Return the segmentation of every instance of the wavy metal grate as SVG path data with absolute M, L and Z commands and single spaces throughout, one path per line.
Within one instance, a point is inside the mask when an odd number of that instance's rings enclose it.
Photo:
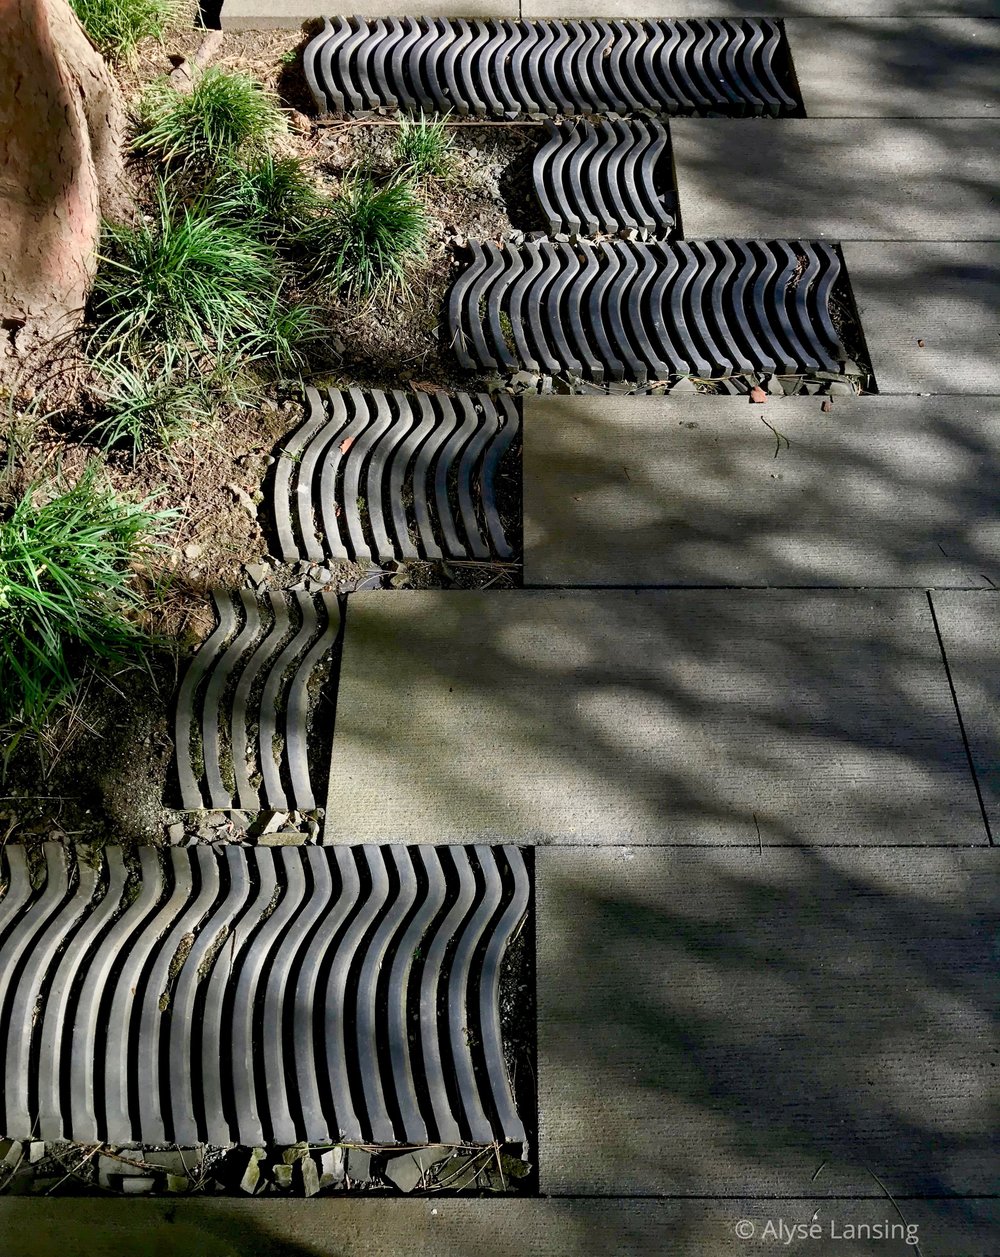
M 668 132 L 664 124 L 638 119 L 630 121 L 606 121 L 596 126 L 568 121 L 558 126 L 548 123 L 550 137 L 533 160 L 534 189 L 551 233 L 573 235 L 619 234 L 632 229 L 653 235 L 665 235 L 674 227 L 674 215 L 662 190 L 670 186 Z
M 287 443 L 278 462 L 274 485 L 274 510 L 281 552 L 285 561 L 370 559 L 511 558 L 513 554 L 496 505 L 496 481 L 502 462 L 520 429 L 516 404 L 509 396 L 457 395 L 328 389 L 325 399 L 313 388 L 307 390 L 308 416 Z
M 571 115 L 608 113 L 778 115 L 798 111 L 798 105 L 782 84 L 790 79 L 787 50 L 780 25 L 768 20 L 538 21 L 338 17 L 325 19 L 323 30 L 305 47 L 304 70 L 319 110 L 353 114 L 382 108 L 446 112 L 512 118 L 526 114 Z
M 350 1141 L 395 1143 L 524 1141 L 505 1066 L 499 1011 L 500 969 L 505 950 L 528 910 L 531 883 L 517 847 L 394 847 L 249 849 L 231 846 L 172 849 L 106 847 L 100 867 L 68 861 L 63 844 L 45 843 L 43 876 L 33 886 L 24 846 L 7 844 L 0 865 L 6 892 L 0 900 L 0 1038 L 3 1048 L 1 1128 L 9 1137 L 188 1145 Z
M 677 375 L 719 376 L 748 371 L 791 373 L 816 369 L 840 372 L 845 356 L 830 315 L 829 298 L 842 269 L 837 252 L 827 244 L 796 241 L 702 241 L 642 244 L 620 242 L 561 244 L 544 241 L 517 247 L 470 242 L 471 262 L 455 283 L 447 300 L 448 335 L 463 368 L 567 373 L 598 381 L 605 379 L 644 381 Z
M 310 775 L 308 734 L 310 705 L 315 701 L 339 634 L 340 616 L 335 594 L 256 594 L 248 590 L 211 592 L 219 621 L 190 664 L 178 692 L 175 722 L 175 755 L 184 809 L 315 808 L 316 798 Z

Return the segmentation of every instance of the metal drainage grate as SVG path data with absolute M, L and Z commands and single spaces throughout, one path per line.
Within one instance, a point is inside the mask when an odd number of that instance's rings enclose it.
M 320 111 L 363 112 L 388 107 L 512 118 L 525 114 L 571 115 L 608 113 L 778 115 L 797 111 L 798 105 L 781 84 L 789 78 L 787 49 L 778 23 L 766 20 L 537 21 L 338 17 L 324 20 L 324 29 L 305 48 L 303 69 Z
M 171 849 L 107 847 L 101 863 L 69 862 L 63 844 L 45 843 L 43 877 L 32 879 L 24 846 L 6 844 L 1 870 L 7 889 L 0 902 L 0 1041 L 3 1045 L 2 1131 L 11 1137 L 190 1145 L 355 1141 L 385 1143 L 524 1141 L 505 1067 L 498 1001 L 501 960 L 529 905 L 530 882 L 518 848 L 402 847 L 248 849 L 232 846 Z
M 502 461 L 520 429 L 516 403 L 507 395 L 437 394 L 328 389 L 325 399 L 313 388 L 307 389 L 308 417 L 284 447 L 274 482 L 275 517 L 284 561 L 413 558 L 511 558 L 514 554 L 504 532 L 496 502 L 496 481 Z
M 175 752 L 183 808 L 193 809 L 315 808 L 316 800 L 310 776 L 308 739 L 309 711 L 323 673 L 329 666 L 341 622 L 335 594 L 269 594 L 261 598 L 251 591 L 212 591 L 219 623 L 190 663 L 179 692 L 175 722 Z
M 651 236 L 664 236 L 674 227 L 673 195 L 656 190 L 670 185 L 669 174 L 665 174 L 668 134 L 664 124 L 636 119 L 632 121 L 606 121 L 597 126 L 579 123 L 548 124 L 550 138 L 533 159 L 534 188 L 551 233 L 575 235 L 616 234 L 633 231 Z
M 831 319 L 828 298 L 842 268 L 836 251 L 826 244 L 795 241 L 703 241 L 644 244 L 618 242 L 561 244 L 544 241 L 519 247 L 470 242 L 472 262 L 452 287 L 447 304 L 447 332 L 463 368 L 567 372 L 598 381 L 605 379 L 645 381 L 676 375 L 721 376 L 744 371 L 798 372 L 808 370 L 842 371 L 845 355 Z

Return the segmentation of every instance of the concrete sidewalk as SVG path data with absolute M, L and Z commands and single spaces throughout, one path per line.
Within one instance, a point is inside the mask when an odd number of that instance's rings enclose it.
M 779 121 L 686 119 L 671 124 L 685 234 L 840 239 L 880 394 L 859 399 L 777 398 L 760 407 L 726 397 L 535 399 L 525 409 L 525 591 L 503 594 L 385 592 L 350 597 L 327 812 L 328 842 L 502 841 L 535 844 L 538 987 L 539 1199 L 0 1200 L 0 1242 L 25 1257 L 114 1255 L 510 1257 L 906 1253 L 983 1257 L 1000 1252 L 996 931 L 1000 922 L 1000 319 L 998 22 L 992 0 L 781 0 L 762 9 L 784 19 L 807 117 Z M 226 0 L 225 26 L 301 25 L 303 0 Z M 519 6 L 454 4 L 429 15 L 581 16 L 579 0 L 532 0 Z M 649 16 L 761 15 L 757 0 L 693 0 L 646 10 Z M 585 15 L 637 16 L 622 0 L 597 0 Z M 772 1230 L 780 1222 L 805 1228 L 786 1242 Z

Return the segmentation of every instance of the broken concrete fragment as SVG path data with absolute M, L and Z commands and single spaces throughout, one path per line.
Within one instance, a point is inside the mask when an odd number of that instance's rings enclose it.
M 355 1182 L 369 1182 L 371 1177 L 370 1165 L 371 1159 L 371 1154 L 363 1149 L 352 1147 L 347 1150 L 347 1164 L 346 1173 L 348 1178 Z
M 252 1152 L 242 1179 L 240 1183 L 241 1190 L 248 1194 L 253 1194 L 259 1185 L 261 1174 L 259 1166 L 259 1162 L 265 1158 L 267 1152 L 262 1148 L 254 1148 Z
M 324 1188 L 342 1182 L 345 1176 L 345 1162 L 344 1149 L 338 1146 L 321 1153 L 321 1166 L 320 1187 Z
M 320 1188 L 320 1181 L 318 1169 L 314 1158 L 308 1154 L 302 1158 L 301 1165 L 304 1190 L 306 1197 L 316 1196 Z
M 274 1165 L 273 1170 L 274 1178 L 276 1185 L 282 1188 L 290 1188 L 292 1183 L 293 1169 L 292 1165 L 282 1163 Z
M 156 1186 L 156 1180 L 150 1176 L 129 1176 L 123 1177 L 121 1187 L 124 1195 L 141 1195 L 153 1193 Z

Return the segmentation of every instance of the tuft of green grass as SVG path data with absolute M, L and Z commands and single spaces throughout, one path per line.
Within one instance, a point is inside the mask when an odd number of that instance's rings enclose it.
M 89 433 L 105 450 L 121 446 L 129 446 L 134 457 L 150 446 L 167 447 L 190 435 L 195 426 L 208 417 L 209 411 L 205 408 L 203 383 L 176 352 L 168 348 L 163 358 L 150 361 L 112 357 L 96 359 L 93 364 L 101 380 L 102 415 Z
M 256 236 L 253 223 L 236 222 L 238 211 L 233 205 L 203 199 L 190 206 L 176 203 L 162 184 L 157 189 L 155 218 L 135 226 L 107 226 L 93 295 L 92 311 L 98 326 L 99 356 L 136 357 L 149 345 L 163 345 L 182 354 L 209 354 L 219 361 L 257 360 L 273 356 L 281 367 L 300 364 L 307 341 L 321 333 L 308 308 L 287 303 L 288 273 L 272 244 Z
M 114 60 L 131 61 L 139 41 L 150 37 L 162 39 L 166 31 L 178 18 L 180 7 L 179 0 L 70 0 L 70 5 L 90 39 L 102 54 Z
M 378 187 L 368 175 L 349 179 L 327 210 L 312 221 L 299 233 L 298 244 L 304 258 L 304 273 L 307 280 L 323 286 L 346 290 L 350 295 L 366 297 L 385 286 L 393 286 L 405 277 L 407 264 L 424 253 L 427 230 L 426 216 L 410 181 L 404 180 Z
M 427 118 L 422 112 L 418 120 L 404 119 L 400 122 L 394 156 L 416 177 L 434 176 L 443 178 L 450 173 L 454 165 L 453 140 L 447 131 L 445 119 Z
M 153 82 L 144 95 L 139 106 L 139 130 L 133 145 L 138 151 L 153 154 L 168 162 L 178 162 L 184 165 L 207 166 L 238 153 L 265 151 L 270 141 L 287 127 L 277 100 L 246 75 L 228 72 L 213 66 L 196 79 L 190 92 L 179 92 L 165 79 Z
M 0 524 L 0 720 L 38 729 L 59 703 L 75 692 L 85 666 L 96 661 L 114 665 L 139 662 L 148 639 L 129 617 L 143 605 L 133 580 L 135 564 L 149 554 L 170 512 L 156 513 L 122 499 L 97 481 L 97 463 L 91 463 L 73 488 L 56 482 L 47 501 L 36 504 L 44 486 L 32 485 Z
M 237 162 L 223 163 L 207 192 L 207 203 L 235 221 L 254 225 L 259 234 L 278 244 L 293 237 L 304 228 L 313 214 L 325 203 L 299 158 L 278 158 L 266 152 L 245 164 Z

